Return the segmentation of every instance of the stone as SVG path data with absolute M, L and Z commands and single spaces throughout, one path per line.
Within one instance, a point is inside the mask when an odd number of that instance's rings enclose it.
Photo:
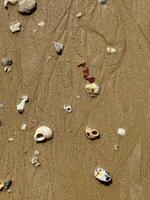
M 13 33 L 18 32 L 21 30 L 21 23 L 19 22 L 15 22 L 17 23 L 13 23 L 10 27 L 10 31 Z
M 107 0 L 98 0 L 99 3 L 104 4 L 105 4 Z
M 94 172 L 94 176 L 97 180 L 106 185 L 108 185 L 112 183 L 112 179 L 111 176 L 108 171 L 102 168 L 98 167 L 97 167 Z
M 111 55 L 112 54 L 117 52 L 117 50 L 115 48 L 111 47 L 107 47 L 106 52 L 107 50 L 107 53 Z
M 126 134 L 126 130 L 123 128 L 118 128 L 117 134 L 121 136 L 124 136 Z
M 34 154 L 31 160 L 32 165 L 36 167 L 40 165 L 39 158 L 38 156 Z
M 39 22 L 38 25 L 39 27 L 43 27 L 45 24 L 45 22 L 43 21 Z
M 56 50 L 56 51 L 60 56 L 62 54 L 64 47 L 64 45 L 62 43 L 58 42 L 54 42 L 54 46 Z
M 87 93 L 88 93 L 93 96 L 98 95 L 100 91 L 100 87 L 95 83 L 89 83 L 91 84 L 87 84 L 85 88 Z
M 23 124 L 21 127 L 21 130 L 26 130 L 27 126 L 27 124 Z
M 83 14 L 84 13 L 80 12 L 78 13 L 77 13 L 76 17 L 79 18 L 83 16 Z
M 6 57 L 2 59 L 1 62 L 3 66 L 9 66 L 13 64 L 13 62 L 11 58 L 10 57 Z
M 8 142 L 13 142 L 14 140 L 14 138 L 10 137 L 9 139 L 8 137 Z
M 19 113 L 23 113 L 23 110 L 24 112 L 26 102 L 30 101 L 29 100 L 28 96 L 22 96 L 22 99 L 20 103 L 18 104 L 17 104 L 16 108 L 17 106 L 17 110 Z
M 22 14 L 23 15 L 27 15 L 31 14 L 36 10 L 37 4 L 35 0 L 20 0 L 18 3 L 18 12 Z

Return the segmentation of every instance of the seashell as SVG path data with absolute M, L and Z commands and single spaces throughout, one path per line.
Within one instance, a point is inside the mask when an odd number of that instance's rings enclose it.
M 12 183 L 12 180 L 10 179 L 4 182 L 4 189 L 8 190 Z
M 22 14 L 23 15 L 27 15 L 31 14 L 36 10 L 37 4 L 35 0 L 20 0 L 18 4 L 18 12 Z
M 113 54 L 111 53 L 116 53 L 117 51 L 115 48 L 111 47 L 107 47 L 106 51 L 108 52 L 106 53 Z
M 106 185 L 110 185 L 108 184 L 112 183 L 112 179 L 108 171 L 102 168 L 98 167 L 97 167 L 94 172 L 94 177 L 102 183 Z
M 58 42 L 54 42 L 54 46 L 56 50 L 56 51 L 60 56 L 62 54 L 64 47 L 64 45 L 62 43 Z
M 25 108 L 25 103 L 29 101 L 29 100 L 28 96 L 22 96 L 22 102 L 21 100 L 20 104 L 17 105 L 17 110 L 19 113 L 23 113 L 23 112 Z
M 1 179 L 0 182 L 0 192 L 4 187 L 4 183 Z
M 7 8 L 8 6 L 8 4 L 15 5 L 16 4 L 18 0 L 4 0 L 4 7 Z
M 39 127 L 36 131 L 34 135 L 34 140 L 37 142 L 42 142 L 46 140 L 51 139 L 53 136 L 52 130 L 46 126 L 41 126 L 43 127 Z
M 85 131 L 85 135 L 88 136 L 86 137 L 93 140 L 99 138 L 100 136 L 100 134 L 98 130 L 89 128 L 90 127 L 86 127 Z
M 15 23 L 14 23 L 10 26 L 10 30 L 12 33 L 19 32 L 21 29 L 21 23 L 19 22 Z
M 126 130 L 123 128 L 118 128 L 117 134 L 121 136 L 124 136 L 126 134 Z
M 68 113 L 72 112 L 72 109 L 70 105 L 64 105 L 64 111 L 68 112 Z
M 85 88 L 87 93 L 94 95 L 95 95 L 99 94 L 100 88 L 96 83 L 89 83 L 91 84 L 87 84 Z
M 10 57 L 6 57 L 2 59 L 1 62 L 3 66 L 9 66 L 13 64 L 13 62 L 11 58 Z
M 78 13 L 77 13 L 76 17 L 79 18 L 83 16 L 83 14 L 84 13 L 80 12 Z

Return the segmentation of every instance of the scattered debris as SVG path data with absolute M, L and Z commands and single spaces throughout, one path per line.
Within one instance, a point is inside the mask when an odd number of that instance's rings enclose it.
M 1 62 L 3 66 L 9 66 L 13 64 L 13 62 L 11 58 L 10 57 L 6 57 L 2 59 Z
M 4 0 L 4 7 L 7 8 L 8 8 L 8 4 L 15 5 L 16 4 L 18 0 Z
M 35 153 L 32 157 L 31 161 L 32 165 L 34 165 L 36 167 L 40 165 L 41 163 L 40 164 L 38 155 L 35 155 Z
M 7 66 L 4 68 L 4 72 L 10 72 L 11 71 L 11 67 Z
M 14 22 L 10 27 L 10 31 L 13 33 L 18 32 L 21 30 L 21 23 L 19 22 Z
M 107 0 L 98 0 L 99 3 L 104 4 L 105 4 Z
M 17 105 L 17 110 L 19 113 L 23 113 L 23 112 L 25 108 L 25 103 L 29 101 L 29 100 L 28 96 L 22 96 L 22 98 L 21 103 Z
M 90 139 L 94 140 L 100 137 L 100 134 L 98 130 L 89 128 L 90 127 L 86 127 L 85 131 L 85 135 Z
M 106 51 L 107 51 L 108 54 L 116 53 L 117 51 L 115 48 L 111 47 L 107 47 Z
M 72 109 L 70 105 L 64 105 L 64 111 L 68 112 L 68 113 L 72 112 Z
M 1 179 L 0 182 L 0 192 L 4 187 L 4 183 Z
M 89 74 L 89 68 L 86 64 L 86 62 L 82 62 L 77 66 L 79 67 L 83 67 L 83 75 L 84 79 L 89 81 L 91 83 L 95 82 L 95 78 Z
M 31 14 L 36 10 L 37 4 L 35 0 L 20 0 L 18 3 L 18 9 L 19 13 L 21 13 L 23 15 L 27 15 Z
M 6 181 L 4 181 L 4 189 L 7 190 L 8 190 L 12 183 L 12 180 L 10 179 Z
M 37 142 L 43 142 L 52 138 L 53 137 L 53 133 L 51 129 L 46 126 L 41 126 L 43 127 L 39 127 L 36 131 L 34 135 L 34 140 Z
M 43 27 L 45 24 L 45 22 L 43 21 L 39 22 L 38 25 L 39 27 Z
M 23 124 L 21 127 L 21 130 L 26 130 L 27 126 L 27 124 Z
M 91 96 L 95 96 L 99 94 L 100 90 L 100 87 L 95 83 L 90 83 L 92 84 L 87 84 L 85 88 L 87 93 L 91 94 Z
M 84 13 L 80 12 L 78 13 L 77 13 L 76 17 L 79 18 L 83 16 L 83 14 Z
M 58 42 L 54 42 L 54 46 L 56 50 L 57 54 L 61 55 L 63 51 L 64 47 L 64 45 L 62 43 Z
M 115 143 L 114 148 L 116 151 L 119 147 L 119 145 L 117 144 L 116 145 Z
M 98 166 L 95 170 L 94 175 L 96 178 L 98 180 L 102 183 L 106 185 L 108 185 L 112 183 L 112 179 L 108 171 L 106 171 L 106 170 L 99 167 Z
M 13 142 L 14 140 L 14 138 L 10 137 L 9 139 L 8 137 L 8 142 Z
M 121 136 L 124 136 L 126 134 L 126 130 L 123 128 L 118 128 L 117 134 Z

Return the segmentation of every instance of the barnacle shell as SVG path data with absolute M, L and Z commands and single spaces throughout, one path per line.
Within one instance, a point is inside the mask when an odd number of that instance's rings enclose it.
M 46 140 L 51 139 L 53 136 L 52 130 L 46 126 L 41 126 L 43 127 L 39 127 L 36 131 L 34 135 L 34 140 L 37 142 L 42 142 Z
M 85 88 L 87 93 L 95 95 L 99 94 L 100 88 L 96 83 L 89 83 L 91 84 L 87 84 Z
M 99 138 L 100 136 L 100 134 L 98 130 L 89 128 L 90 127 L 86 127 L 85 131 L 85 135 L 88 136 L 86 137 L 93 140 Z

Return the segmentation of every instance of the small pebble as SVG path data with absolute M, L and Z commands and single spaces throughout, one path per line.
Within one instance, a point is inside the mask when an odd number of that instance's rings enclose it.
M 83 16 L 83 14 L 84 13 L 80 12 L 78 13 L 77 13 L 76 17 L 79 18 Z
M 116 151 L 119 147 L 119 145 L 117 144 L 116 145 L 115 143 L 114 148 Z
M 4 108 L 4 104 L 0 103 L 0 109 Z
M 23 124 L 21 127 L 21 130 L 26 130 L 27 126 L 27 124 Z
M 23 15 L 27 15 L 31 14 L 36 10 L 37 4 L 35 0 L 20 0 L 18 4 L 18 9 L 19 13 L 21 13 Z
M 32 165 L 34 165 L 36 167 L 40 165 L 39 159 L 37 155 L 33 155 L 32 159 L 31 160 Z
M 12 180 L 11 179 L 4 182 L 4 189 L 8 190 L 12 183 Z
M 43 27 L 45 25 L 44 21 L 42 21 L 38 23 L 38 26 Z
M 58 42 L 54 42 L 54 46 L 56 50 L 56 51 L 60 56 L 62 54 L 64 47 L 64 45 L 62 43 Z
M 13 64 L 13 62 L 11 58 L 10 57 L 6 57 L 2 59 L 1 62 L 3 66 L 9 66 Z
M 35 149 L 34 154 L 38 156 L 40 153 L 37 149 L 36 151 Z
M 4 0 L 4 7 L 7 8 L 8 8 L 8 4 L 9 4 L 13 5 L 17 3 L 18 0 Z
M 108 54 L 116 53 L 117 51 L 115 48 L 111 47 L 107 47 L 106 51 L 107 51 Z
M 11 67 L 6 66 L 4 69 L 4 72 L 10 72 L 11 71 Z
M 123 128 L 118 128 L 117 134 L 121 136 L 124 136 L 126 134 L 126 130 Z
M 10 30 L 12 33 L 19 32 L 21 29 L 21 23 L 19 22 L 15 23 L 14 23 L 10 26 Z
M 9 139 L 8 137 L 8 142 L 13 142 L 14 140 L 14 138 L 10 137 Z
M 99 3 L 104 4 L 105 4 L 107 0 L 98 0 Z

